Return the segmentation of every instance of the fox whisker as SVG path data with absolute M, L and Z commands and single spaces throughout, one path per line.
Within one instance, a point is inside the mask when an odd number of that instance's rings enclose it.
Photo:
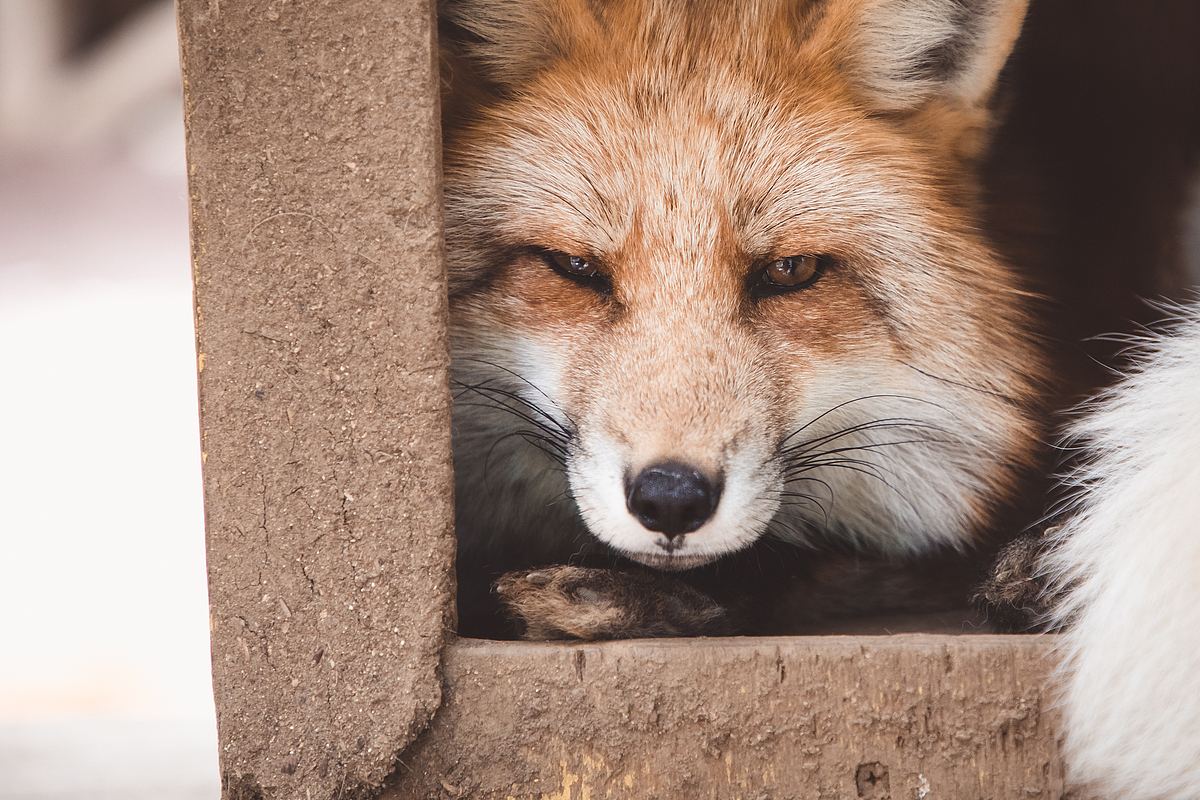
M 878 460 L 857 457 L 853 454 L 873 455 L 886 459 L 895 448 L 931 446 L 953 446 L 961 442 L 941 426 L 926 420 L 907 417 L 891 417 L 869 420 L 790 444 L 786 444 L 819 420 L 854 403 L 875 398 L 901 398 L 897 395 L 870 395 L 841 403 L 818 416 L 782 440 L 778 453 L 784 491 L 779 494 L 787 504 L 816 500 L 805 492 L 791 492 L 790 487 L 797 483 L 818 482 L 824 485 L 832 503 L 834 491 L 828 482 L 812 477 L 813 472 L 825 469 L 839 469 L 859 474 L 877 481 L 898 497 L 919 517 L 920 513 L 917 507 L 888 477 L 898 478 L 896 471 Z M 867 441 L 860 444 L 840 444 L 847 438 L 874 432 L 895 430 L 907 432 L 907 437 L 882 441 Z M 902 397 L 917 402 L 924 402 L 916 398 Z M 827 510 L 821 505 L 822 511 L 828 519 Z
M 780 452 L 786 454 L 800 454 L 822 445 L 829 444 L 838 439 L 860 433 L 871 431 L 899 429 L 916 430 L 928 430 L 949 435 L 944 428 L 924 420 L 900 417 L 873 420 L 837 430 L 817 437 L 813 437 L 786 447 L 781 447 Z
M 533 426 L 535 430 L 547 438 L 565 446 L 570 440 L 555 429 L 548 427 L 526 414 L 506 404 L 494 401 L 484 395 L 484 400 L 480 402 L 459 402 L 455 405 L 460 408 L 485 408 L 505 412 Z
M 901 400 L 928 405 L 945 410 L 941 405 L 932 401 L 905 395 L 880 393 L 882 394 L 865 395 L 842 402 L 828 409 L 812 419 L 782 439 L 779 446 L 782 450 L 790 440 L 826 417 L 853 404 L 878 399 L 888 399 Z
M 525 414 L 526 419 L 541 429 L 546 430 L 554 429 L 556 435 L 569 439 L 574 435 L 574 429 L 561 423 L 536 404 L 523 397 L 519 393 L 496 387 L 489 382 L 470 384 L 456 380 L 452 382 L 463 390 L 454 398 L 456 399 L 469 391 L 499 404 L 498 396 L 517 403 L 536 415 L 536 418 L 530 418 Z M 500 403 L 515 413 L 519 413 L 504 403 Z
M 559 412 L 573 429 L 579 427 L 575 421 L 558 402 L 553 399 L 547 392 L 524 376 L 512 369 L 488 360 L 476 357 L 460 355 L 456 357 L 457 361 L 476 363 L 498 370 L 522 382 L 546 400 L 555 410 Z

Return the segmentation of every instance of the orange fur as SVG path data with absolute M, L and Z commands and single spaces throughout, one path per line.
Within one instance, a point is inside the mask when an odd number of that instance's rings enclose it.
M 637 560 L 667 568 L 691 566 L 748 545 L 769 531 L 795 540 L 831 536 L 891 554 L 964 546 L 985 532 L 1033 459 L 1038 432 L 1034 416 L 1043 369 L 1025 306 L 1027 296 L 1014 270 L 996 257 L 978 230 L 975 167 L 990 125 L 987 101 L 1025 12 L 1022 0 L 996 0 L 974 16 L 947 0 L 754 0 L 747 2 L 640 0 L 479 0 L 449 4 L 448 87 L 473 74 L 485 89 L 448 103 L 445 175 L 456 377 L 464 383 L 455 428 L 464 549 L 521 547 L 582 522 L 591 534 Z M 669 458 L 727 477 L 717 515 L 670 557 L 624 510 L 622 477 Z M 746 291 L 758 264 L 795 254 L 828 255 L 834 266 L 808 290 L 757 299 Z M 863 463 L 815 466 L 791 476 L 783 452 L 798 430 L 819 435 L 878 420 L 906 420 L 829 440 Z M 552 271 L 530 248 L 553 249 L 594 260 L 612 282 L 612 296 L 601 295 Z M 499 439 L 529 424 L 495 406 L 511 402 L 535 422 L 561 428 L 565 477 L 519 438 Z M 550 500 L 568 488 L 575 505 Z M 501 402 L 496 387 L 519 397 Z

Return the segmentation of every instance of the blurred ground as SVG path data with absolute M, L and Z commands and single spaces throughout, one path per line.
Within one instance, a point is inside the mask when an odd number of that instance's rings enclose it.
M 157 63 L 158 75 L 135 96 L 125 96 L 119 118 L 99 118 L 87 132 L 50 130 L 0 148 L 0 451 L 0 607 L 5 608 L 0 665 L 0 798 L 211 800 L 218 796 L 215 726 L 211 700 L 183 141 L 177 74 Z

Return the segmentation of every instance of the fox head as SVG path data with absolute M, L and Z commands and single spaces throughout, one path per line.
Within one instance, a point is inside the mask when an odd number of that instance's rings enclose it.
M 1041 370 L 1017 276 L 991 250 L 977 227 L 974 165 L 986 142 L 993 88 L 1019 32 L 1026 0 L 702 0 L 463 0 L 445 6 L 446 137 L 444 163 L 460 525 L 482 539 L 535 528 L 551 539 L 577 518 L 591 535 L 641 563 L 676 570 L 712 561 L 769 533 L 799 541 L 831 536 L 894 554 L 970 542 L 1009 497 L 1038 437 L 1030 411 Z

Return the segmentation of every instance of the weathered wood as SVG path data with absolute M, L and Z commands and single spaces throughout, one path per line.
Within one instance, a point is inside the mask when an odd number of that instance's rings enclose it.
M 425 735 L 407 752 L 385 798 L 557 798 L 565 800 L 612 798 L 764 798 L 921 798 L 953 800 L 999 800 L 1065 797 L 1063 774 L 1046 688 L 1048 641 L 1032 636 L 902 636 L 638 641 L 580 645 L 459 641 L 446 649 L 444 705 Z
M 452 504 L 440 195 L 440 145 L 434 17 L 431 0 L 180 0 L 197 313 L 215 686 L 226 797 L 340 798 L 381 781 L 439 704 L 438 659 L 452 604 Z

